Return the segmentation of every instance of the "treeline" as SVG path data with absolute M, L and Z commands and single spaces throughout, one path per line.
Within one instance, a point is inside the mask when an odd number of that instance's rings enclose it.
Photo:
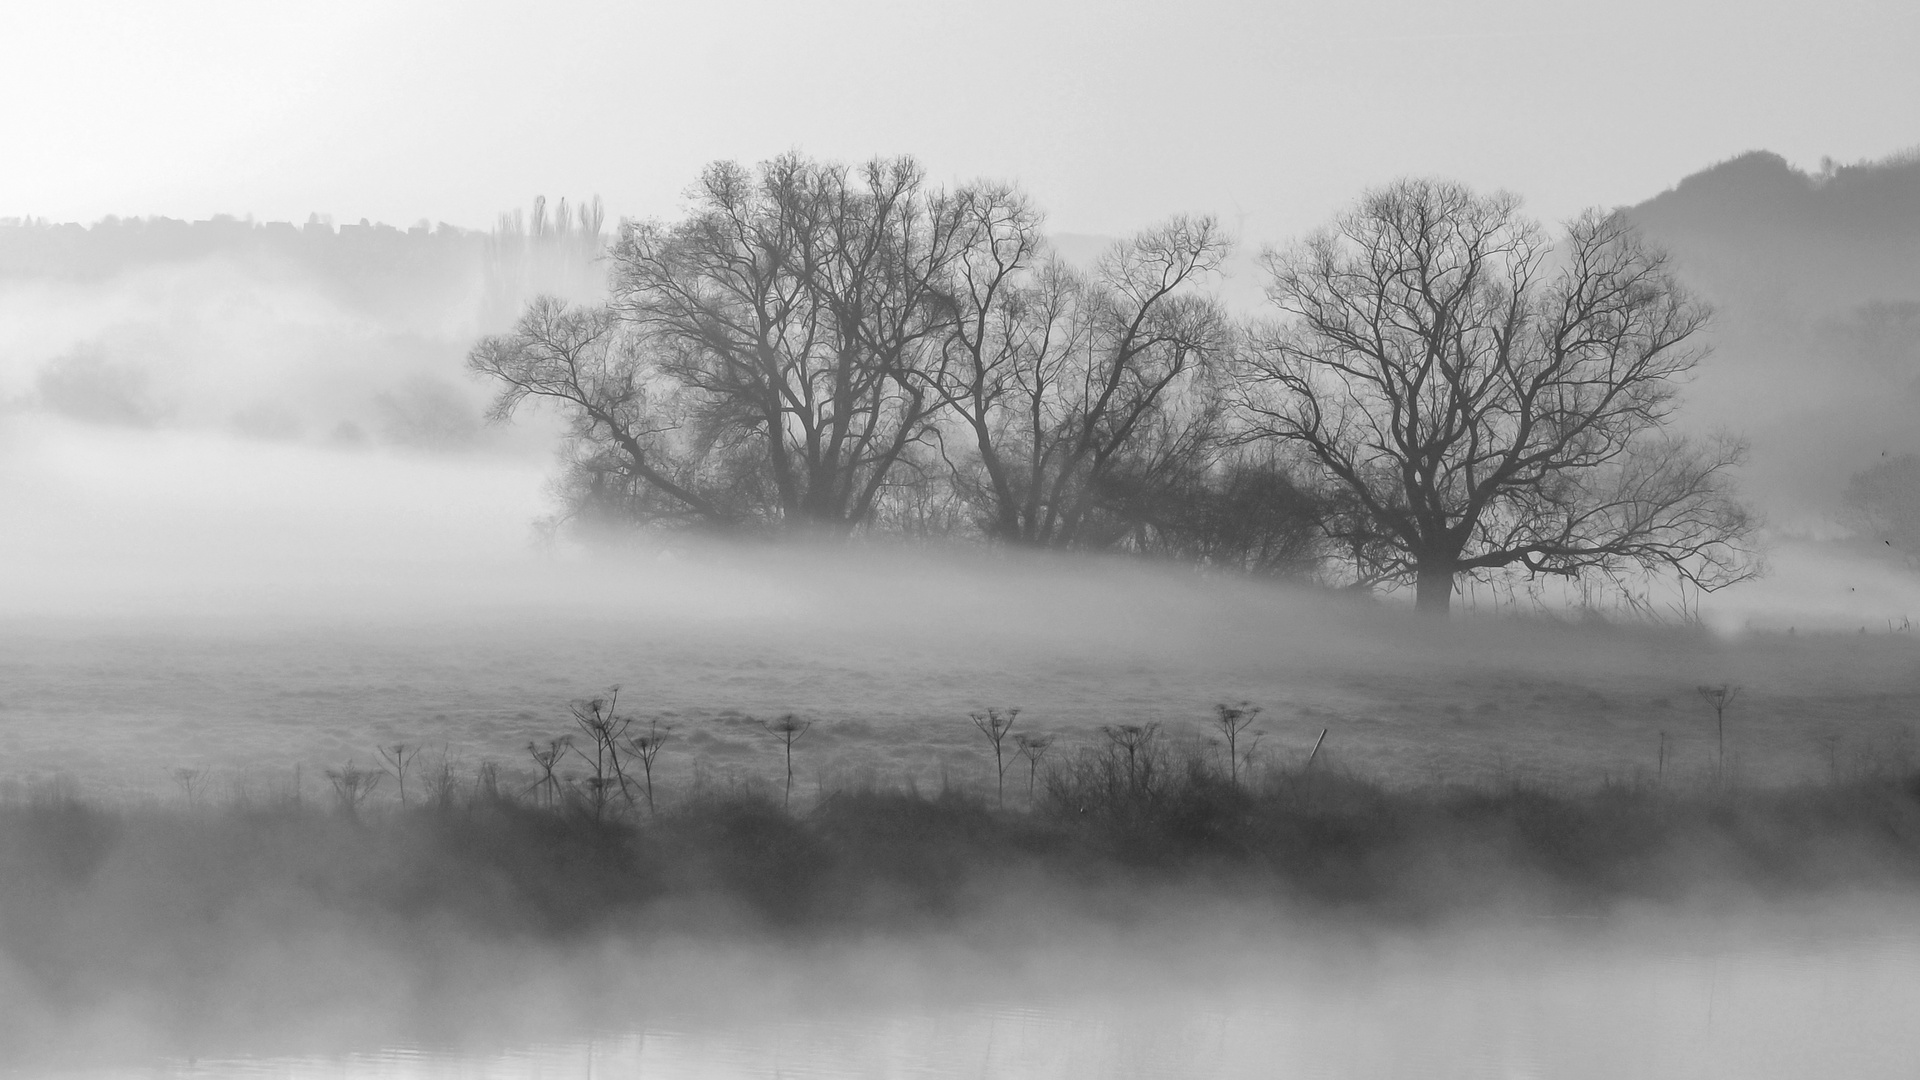
M 108 217 L 90 226 L 37 219 L 0 219 L 0 277 L 98 280 L 144 266 L 192 261 L 218 256 L 270 255 L 340 275 L 363 274 L 407 280 L 470 274 L 488 234 L 443 224 L 431 228 L 424 221 L 406 229 L 365 221 L 337 226 L 315 214 L 301 226 L 286 221 L 258 222 L 218 214 L 209 220 L 188 221 L 163 217 L 131 218 Z
M 530 211 L 502 213 L 490 231 L 422 221 L 404 229 L 366 220 L 336 225 L 329 216 L 313 214 L 302 225 L 284 221 L 260 222 L 221 214 L 205 220 L 108 217 L 90 226 L 31 218 L 0 218 L 0 281 L 40 279 L 95 283 L 141 269 L 221 258 L 278 267 L 319 285 L 358 309 L 415 317 L 422 306 L 477 315 L 482 326 L 509 325 L 528 296 L 544 292 L 569 297 L 601 292 L 604 211 L 597 199 L 571 206 L 564 199 L 553 207 L 536 198 Z
M 1668 436 L 1678 385 L 1704 354 L 1693 338 L 1708 316 L 1620 215 L 1588 212 L 1551 239 L 1509 197 L 1437 181 L 1406 181 L 1366 194 L 1352 211 L 1301 245 L 1262 257 L 1272 309 L 1249 321 L 1210 293 L 1231 243 L 1211 217 L 1176 217 L 1115 243 L 1090 266 L 1073 266 L 1050 252 L 1038 207 L 1011 184 L 936 187 L 910 157 L 848 167 L 791 154 L 753 168 L 722 162 L 706 169 L 681 220 L 622 223 L 608 250 L 605 301 L 533 300 L 511 333 L 483 338 L 468 363 L 499 389 L 492 415 L 504 420 L 529 398 L 556 403 L 570 425 L 557 521 L 600 533 L 674 528 L 736 534 L 967 536 L 1032 547 L 1135 551 L 1266 573 L 1317 573 L 1354 583 L 1417 582 L 1421 606 L 1443 611 L 1459 575 L 1664 572 L 1709 589 L 1750 575 L 1749 521 L 1728 483 L 1742 446 Z
M 526 395 L 558 396 L 571 405 L 575 436 L 562 486 L 569 520 L 601 529 L 671 525 L 734 533 L 887 531 L 925 537 L 973 532 L 1026 545 L 1175 552 L 1258 568 L 1293 568 L 1309 555 L 1313 502 L 1274 456 L 1236 449 L 1227 429 L 1224 369 L 1234 321 L 1202 288 L 1228 249 L 1213 221 L 1181 218 L 1117 244 L 1091 269 L 1075 268 L 1047 253 L 1038 210 L 1008 186 L 938 191 L 904 158 L 853 171 L 792 158 L 757 172 L 716 166 L 700 187 L 701 210 L 680 225 L 625 224 L 609 250 L 614 303 L 588 307 L 536 300 L 512 335 L 487 339 L 474 351 L 473 365 L 507 384 L 495 412 L 505 415 Z

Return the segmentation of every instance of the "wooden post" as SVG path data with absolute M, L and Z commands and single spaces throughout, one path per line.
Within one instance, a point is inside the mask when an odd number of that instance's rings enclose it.
M 1310 769 L 1327 734 L 1329 729 L 1323 728 L 1310 754 L 1309 758 L 1302 771 L 1303 773 Z

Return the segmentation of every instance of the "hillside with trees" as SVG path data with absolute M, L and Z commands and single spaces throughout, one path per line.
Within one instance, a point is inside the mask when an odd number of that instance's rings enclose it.
M 1736 427 L 1752 440 L 1749 484 L 1779 528 L 1827 536 L 1843 525 L 1841 502 L 1852 478 L 1882 462 L 1920 451 L 1920 430 L 1911 421 L 1920 400 L 1920 152 L 1852 166 L 1825 162 L 1817 172 L 1801 171 L 1773 153 L 1754 152 L 1711 167 L 1627 211 L 1651 239 L 1672 252 L 1679 273 L 1717 312 L 1708 336 L 1717 354 L 1690 392 L 1690 427 Z

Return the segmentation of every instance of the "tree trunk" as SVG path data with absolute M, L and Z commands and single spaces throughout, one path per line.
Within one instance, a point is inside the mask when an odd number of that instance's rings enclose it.
M 1454 571 L 1450 560 L 1444 561 L 1421 561 L 1416 568 L 1416 608 L 1419 612 L 1441 616 L 1445 616 L 1449 610 L 1453 586 Z

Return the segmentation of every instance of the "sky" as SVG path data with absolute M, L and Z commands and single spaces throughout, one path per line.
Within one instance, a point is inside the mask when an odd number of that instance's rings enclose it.
M 1920 7 L 1907 0 L 1838 0 L 1822 3 L 1631 0 L 1575 5 L 1528 0 L 1147 3 L 1137 0 L 908 4 L 885 0 L 805 4 L 734 0 L 669 3 L 335 0 L 0 3 L 0 127 L 10 143 L 0 175 L 0 215 L 91 221 L 109 214 L 305 220 L 310 212 L 407 224 L 424 219 L 477 228 L 534 197 L 601 195 L 614 216 L 672 216 L 703 163 L 716 159 L 758 160 L 792 149 L 840 160 L 912 152 L 946 182 L 985 176 L 1019 180 L 1048 211 L 1055 231 L 1118 236 L 1177 212 L 1212 212 L 1248 241 L 1280 243 L 1327 219 L 1366 187 L 1408 174 L 1435 174 L 1519 192 L 1543 218 L 1649 198 L 1696 169 L 1752 149 L 1772 149 L 1804 167 L 1882 157 L 1920 142 Z

